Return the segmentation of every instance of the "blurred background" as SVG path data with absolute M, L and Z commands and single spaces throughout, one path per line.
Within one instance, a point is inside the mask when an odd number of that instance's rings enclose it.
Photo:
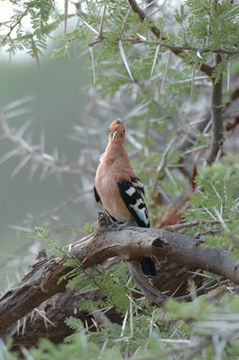
M 8 121 L 13 131 L 17 131 L 26 125 L 29 141 L 32 145 L 41 144 L 44 148 L 44 154 L 55 154 L 58 158 L 59 167 L 67 163 L 79 164 L 79 155 L 83 149 L 82 141 L 72 141 L 75 125 L 80 131 L 84 125 L 84 113 L 88 102 L 85 87 L 89 80 L 89 75 L 84 65 L 85 57 L 71 59 L 66 57 L 52 61 L 48 60 L 50 50 L 44 52 L 40 68 L 36 64 L 35 60 L 23 51 L 18 53 L 10 59 L 8 54 L 2 47 L 0 65 L 0 108 L 9 109 L 8 115 Z M 89 193 L 84 200 L 86 204 L 91 203 L 88 207 L 77 201 L 78 196 L 82 198 L 78 188 L 82 181 L 79 175 L 63 171 L 58 174 L 53 170 L 54 174 L 46 173 L 47 169 L 37 169 L 34 176 L 27 163 L 26 168 L 19 166 L 21 159 L 17 156 L 12 156 L 13 142 L 7 138 L 0 142 L 0 226 L 1 230 L 0 247 L 0 290 L 14 283 L 19 275 L 16 269 L 21 272 L 37 253 L 39 248 L 38 244 L 33 247 L 33 240 L 26 236 L 33 226 L 51 223 L 52 228 L 60 222 L 69 224 L 66 230 L 68 234 L 64 236 L 64 244 L 67 236 L 72 237 L 71 227 L 79 227 L 87 221 L 92 221 L 92 211 L 88 211 L 93 202 L 93 196 L 91 195 L 93 174 L 85 178 L 85 190 L 89 189 Z M 11 16 L 12 10 L 2 1 L 1 8 L 1 21 Z M 65 207 L 69 201 L 72 206 Z M 63 32 L 60 27 L 58 33 Z M 57 42 L 52 41 L 55 47 Z M 58 233 L 58 240 L 61 238 Z
M 87 99 L 82 90 L 87 81 L 87 74 L 81 61 L 69 63 L 68 59 L 51 62 L 45 62 L 40 71 L 32 61 L 13 61 L 10 66 L 4 62 L 0 63 L 1 81 L 0 92 L 1 108 L 15 100 L 30 96 L 34 97 L 27 105 L 28 114 L 20 114 L 12 121 L 20 128 L 26 120 L 31 122 L 32 141 L 37 144 L 44 131 L 45 141 L 45 150 L 50 153 L 57 147 L 59 151 L 59 156 L 68 159 L 77 159 L 79 148 L 79 144 L 74 143 L 66 136 L 70 134 L 73 125 L 81 124 L 82 116 Z M 43 181 L 37 176 L 31 180 L 25 171 L 19 171 L 18 176 L 11 176 L 19 161 L 13 158 L 1 165 L 1 218 L 0 216 L 2 233 L 4 240 L 0 248 L 7 252 L 15 247 L 14 242 L 9 240 L 16 235 L 7 225 L 21 222 L 27 213 L 37 213 L 41 210 L 47 209 L 65 198 L 69 192 L 69 183 L 50 177 Z M 9 142 L 0 142 L 1 156 L 10 149 Z
M 19 128 L 27 121 L 31 122 L 32 143 L 40 143 L 41 136 L 45 138 L 45 152 L 50 153 L 57 148 L 60 158 L 70 159 L 74 162 L 78 160 L 80 143 L 72 142 L 70 138 L 73 125 L 82 125 L 82 116 L 88 99 L 82 90 L 88 79 L 87 74 L 83 66 L 83 60 L 69 62 L 66 58 L 52 62 L 44 62 L 40 71 L 30 58 L 29 61 L 13 60 L 10 65 L 4 61 L 0 61 L 0 106 L 3 107 L 16 100 L 32 96 L 32 100 L 27 103 L 22 114 L 23 106 L 19 106 L 15 111 L 14 117 L 11 121 L 11 125 Z M 1 254 L 0 264 L 4 262 L 9 258 L 15 258 L 15 253 L 31 240 L 18 231 L 26 218 L 27 214 L 35 215 L 58 206 L 72 194 L 72 187 L 76 187 L 78 182 L 74 175 L 66 175 L 62 177 L 48 176 L 43 180 L 38 172 L 31 180 L 29 170 L 21 171 L 14 176 L 13 172 L 19 163 L 19 159 L 13 157 L 1 165 L 0 172 L 0 194 Z M 88 215 L 85 211 L 80 211 L 80 206 L 74 206 L 71 213 L 64 213 L 63 218 L 76 226 L 80 226 L 84 222 Z M 13 148 L 10 142 L 6 140 L 0 142 L 0 158 Z M 13 227 L 19 223 L 19 228 Z

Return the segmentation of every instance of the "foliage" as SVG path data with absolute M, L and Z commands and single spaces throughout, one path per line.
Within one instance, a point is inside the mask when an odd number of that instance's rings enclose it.
M 217 236 L 210 236 L 205 239 L 205 245 L 223 246 L 230 249 L 233 242 L 234 245 L 234 251 L 238 250 L 238 237 L 237 233 L 239 224 L 238 219 L 238 206 L 239 202 L 238 193 L 238 159 L 230 157 L 225 157 L 223 163 L 215 162 L 212 166 L 201 169 L 200 175 L 196 179 L 198 189 L 191 197 L 190 201 L 188 203 L 188 208 L 185 212 L 185 219 L 188 221 L 197 220 L 201 222 L 200 231 L 204 231 L 208 228 L 208 224 L 202 224 L 203 220 L 208 221 L 218 221 L 220 225 L 221 229 Z M 214 229 L 218 228 L 218 224 L 216 224 Z
M 54 36 L 57 46 L 49 53 L 49 59 L 53 61 L 62 56 L 79 56 L 82 48 L 87 47 L 87 68 L 92 75 L 89 94 L 93 97 L 94 111 L 86 110 L 95 120 L 96 127 L 101 128 L 100 118 L 109 120 L 109 113 L 123 118 L 130 123 L 128 150 L 132 156 L 132 165 L 146 186 L 146 199 L 149 206 L 152 219 L 156 222 L 167 213 L 168 205 L 182 209 L 182 217 L 190 226 L 181 230 L 185 234 L 197 236 L 205 247 L 219 246 L 232 251 L 232 256 L 239 257 L 238 183 L 239 171 L 238 153 L 234 155 L 232 146 L 227 156 L 219 152 L 218 158 L 211 166 L 206 165 L 207 159 L 204 150 L 211 146 L 213 133 L 209 122 L 202 130 L 196 126 L 212 113 L 210 88 L 224 77 L 227 81 L 227 89 L 223 89 L 221 111 L 229 109 L 233 99 L 230 80 L 231 75 L 238 72 L 239 6 L 228 0 L 188 0 L 181 3 L 172 15 L 167 7 L 162 9 L 155 3 L 156 15 L 148 14 L 143 22 L 138 11 L 132 9 L 129 1 L 80 1 L 72 15 L 68 13 L 66 4 L 64 14 L 56 8 L 53 1 L 31 0 L 27 2 L 8 0 L 16 6 L 14 14 L 8 21 L 0 24 L 1 44 L 12 54 L 24 48 L 40 64 L 42 50 L 46 48 L 48 36 Z M 66 275 L 72 288 L 82 293 L 86 290 L 92 294 L 97 291 L 102 295 L 100 299 L 81 299 L 78 309 L 105 312 L 113 307 L 122 318 L 121 323 L 102 323 L 94 333 L 73 316 L 65 320 L 74 333 L 57 346 L 43 338 L 35 348 L 21 351 L 24 359 L 78 359 L 80 353 L 81 359 L 185 359 L 234 359 L 239 356 L 238 337 L 238 296 L 230 284 L 223 284 L 188 303 L 170 300 L 163 309 L 155 307 L 139 294 L 128 277 L 124 264 L 116 264 L 109 272 L 100 267 L 94 267 L 86 277 L 79 265 L 72 259 L 67 259 L 67 265 L 72 267 L 72 271 Z M 5 111 L 6 117 L 2 121 L 2 137 L 11 141 L 14 150 L 3 157 L 1 163 L 18 154 L 22 158 L 15 174 L 31 159 L 33 163 L 33 174 L 41 165 L 44 174 L 60 174 L 81 175 L 84 181 L 90 173 L 88 162 L 96 163 L 95 143 L 91 142 L 91 157 L 86 157 L 85 168 L 65 164 L 59 161 L 57 156 L 47 154 L 38 146 L 33 146 L 28 136 L 24 137 L 25 126 L 17 130 L 8 124 L 9 112 Z M 51 240 L 47 231 L 38 226 L 33 234 L 34 239 L 44 240 L 61 255 L 68 257 L 66 250 Z M 18 358 L 7 345 L 0 350 L 7 360 Z M 83 229 L 73 229 L 75 234 L 92 232 L 95 224 L 86 224 Z M 32 27 L 31 33 L 24 32 L 22 21 L 29 17 Z M 55 31 L 64 21 L 65 33 L 56 35 Z M 220 54 L 221 61 L 214 66 L 215 54 Z M 204 283 L 216 276 L 206 273 Z M 70 28 L 69 23 L 72 18 L 77 21 L 77 25 Z M 226 134 L 229 143 L 234 140 L 234 134 Z M 226 112 L 223 112 L 224 122 L 228 120 Z M 189 291 L 197 285 L 189 284 Z M 181 198 L 186 205 L 181 208 Z
M 44 242 L 50 246 L 59 254 L 64 256 L 68 256 L 68 252 L 63 248 L 61 247 L 55 242 L 51 239 L 49 237 L 49 233 L 46 231 L 41 227 L 35 227 L 35 231 L 34 234 L 28 235 L 29 238 L 39 239 L 39 240 Z

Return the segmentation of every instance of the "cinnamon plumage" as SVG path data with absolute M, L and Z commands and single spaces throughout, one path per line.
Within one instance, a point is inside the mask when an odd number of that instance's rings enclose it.
M 121 222 L 133 222 L 142 227 L 149 227 L 150 225 L 147 208 L 144 199 L 144 187 L 133 171 L 130 163 L 128 154 L 124 146 L 125 138 L 125 123 L 119 120 L 114 120 L 110 127 L 109 142 L 104 153 L 100 156 L 100 163 L 96 171 L 94 191 L 96 201 L 101 203 L 104 208 L 113 220 Z M 155 276 L 156 273 L 154 263 L 152 259 L 148 257 L 143 257 L 141 260 L 141 265 L 144 275 L 149 276 Z

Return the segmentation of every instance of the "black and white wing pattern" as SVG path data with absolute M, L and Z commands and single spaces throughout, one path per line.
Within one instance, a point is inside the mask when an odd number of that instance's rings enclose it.
M 95 185 L 94 188 L 94 194 L 96 202 L 102 204 L 100 197 L 97 191 Z
M 125 203 L 129 211 L 139 226 L 144 227 L 150 227 L 150 221 L 149 223 L 148 213 L 145 202 L 144 197 L 144 186 L 137 177 L 131 177 L 127 180 L 121 178 L 117 183 L 121 196 Z

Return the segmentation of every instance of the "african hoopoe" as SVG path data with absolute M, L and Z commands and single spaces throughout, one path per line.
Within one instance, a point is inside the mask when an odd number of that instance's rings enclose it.
M 105 209 L 113 219 L 121 222 L 133 220 L 138 226 L 145 227 L 149 227 L 150 225 L 148 217 L 148 213 L 144 199 L 144 189 L 143 185 L 132 170 L 127 152 L 124 146 L 125 136 L 125 126 L 123 122 L 119 120 L 116 120 L 111 123 L 110 129 L 109 142 L 104 153 L 100 156 L 100 163 L 97 169 L 95 180 L 95 185 L 94 190 L 96 201 L 101 203 Z M 150 257 L 143 257 L 141 260 L 141 265 L 143 273 L 147 276 L 155 276 L 156 274 L 154 263 Z

